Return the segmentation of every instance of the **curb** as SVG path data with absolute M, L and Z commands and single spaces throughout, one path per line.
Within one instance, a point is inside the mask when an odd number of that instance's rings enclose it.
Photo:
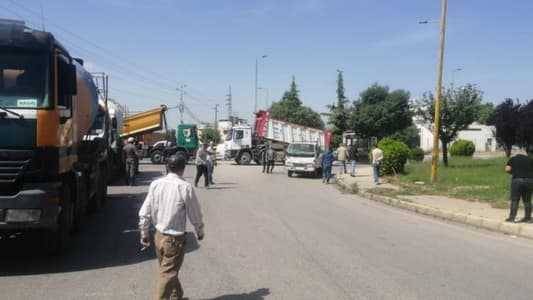
M 447 211 L 432 207 L 403 200 L 365 192 L 359 192 L 358 195 L 370 200 L 374 201 L 420 214 L 433 217 L 438 219 L 450 221 L 456 223 L 463 224 L 495 232 L 499 232 L 504 234 L 517 236 L 529 239 L 533 239 L 533 226 L 525 226 L 518 224 L 509 223 L 485 218 Z M 336 183 L 345 189 L 347 188 L 342 180 L 338 180 Z

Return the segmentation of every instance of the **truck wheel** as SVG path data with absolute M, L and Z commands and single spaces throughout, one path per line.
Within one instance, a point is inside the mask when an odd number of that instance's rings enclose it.
M 293 173 L 293 171 L 288 171 L 287 175 L 288 173 L 288 177 L 292 177 Z
M 53 230 L 46 231 L 44 235 L 45 243 L 45 247 L 48 253 L 54 255 L 62 254 L 67 250 L 70 240 L 70 236 L 73 228 L 74 218 L 74 208 L 73 204 L 71 200 L 71 191 L 68 186 L 64 185 L 63 187 L 61 211 L 58 217 L 58 221 L 57 228 Z
M 244 165 L 249 165 L 251 162 L 252 158 L 250 153 L 246 152 L 242 154 L 239 159 L 239 164 Z
M 162 164 L 163 162 L 163 154 L 160 150 L 157 150 L 153 151 L 150 158 L 151 158 L 151 162 L 154 164 Z

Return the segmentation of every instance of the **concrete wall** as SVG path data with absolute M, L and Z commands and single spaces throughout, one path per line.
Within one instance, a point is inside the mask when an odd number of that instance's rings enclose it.
M 462 139 L 472 141 L 476 148 L 476 152 L 493 152 L 497 151 L 497 143 L 494 134 L 494 127 L 492 126 L 482 125 L 474 122 L 467 130 L 460 131 L 458 135 L 458 139 Z M 419 131 L 420 135 L 420 146 L 425 151 L 431 151 L 433 148 L 433 138 L 432 127 L 417 120 L 414 120 L 415 124 Z

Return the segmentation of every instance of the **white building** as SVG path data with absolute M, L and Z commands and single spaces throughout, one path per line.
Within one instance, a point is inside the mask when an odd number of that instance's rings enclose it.
M 493 152 L 497 150 L 497 145 L 495 135 L 495 130 L 494 126 L 488 126 L 477 123 L 473 123 L 465 130 L 459 132 L 457 139 L 468 140 L 473 142 L 477 152 Z M 414 122 L 420 133 L 420 147 L 425 151 L 431 151 L 433 148 L 433 125 L 425 123 L 419 119 L 415 119 Z

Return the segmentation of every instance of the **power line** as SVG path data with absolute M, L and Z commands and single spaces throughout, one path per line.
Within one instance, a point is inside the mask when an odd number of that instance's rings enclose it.
M 110 56 L 125 62 L 138 68 L 143 70 L 165 80 L 165 76 L 152 71 L 134 62 L 128 60 L 121 56 L 116 55 L 109 50 L 101 46 L 96 43 L 81 36 L 55 23 L 50 21 L 46 18 L 34 10 L 30 8 L 12 0 L 8 0 L 8 1 L 22 9 L 38 17 L 42 17 L 43 21 L 46 20 L 53 26 L 78 39 L 87 43 L 103 52 Z M 216 102 L 213 100 L 205 98 L 201 100 L 197 97 L 190 97 L 198 101 L 207 101 Z M 165 88 L 172 91 L 174 89 L 167 86 Z M 130 69 L 135 71 L 136 73 L 136 69 Z M 146 81 L 146 78 L 142 75 L 140 76 L 144 77 Z M 149 82 L 152 80 L 148 78 Z M 159 85 L 163 83 L 157 83 Z

